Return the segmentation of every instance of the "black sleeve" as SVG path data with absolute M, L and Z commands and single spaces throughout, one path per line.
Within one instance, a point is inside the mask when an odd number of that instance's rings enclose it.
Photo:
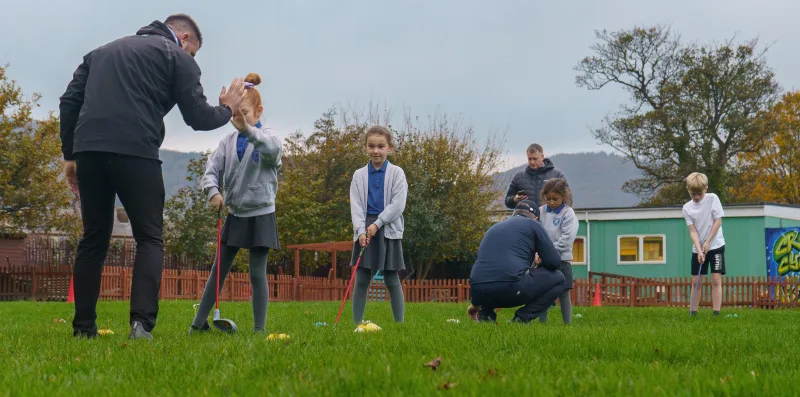
M 506 208 L 513 209 L 517 206 L 513 199 L 516 195 L 517 189 L 516 178 L 516 174 L 510 182 L 508 190 L 506 194 L 505 201 Z
M 549 270 L 558 270 L 561 262 L 560 255 L 544 229 L 539 223 L 533 223 L 534 231 L 536 236 L 535 247 L 535 252 L 538 253 L 542 266 Z
M 62 145 L 62 153 L 65 160 L 74 160 L 73 153 L 74 132 L 82 106 L 84 102 L 84 96 L 85 88 L 90 68 L 89 66 L 91 53 L 84 56 L 83 61 L 74 72 L 73 76 L 64 93 L 60 98 L 59 112 L 61 147 Z
M 213 106 L 209 105 L 200 81 L 201 73 L 200 69 L 192 57 L 186 54 L 177 54 L 176 58 L 172 96 L 179 108 L 186 124 L 198 131 L 207 131 L 216 129 L 223 126 L 230 121 L 232 115 L 229 108 L 222 106 Z

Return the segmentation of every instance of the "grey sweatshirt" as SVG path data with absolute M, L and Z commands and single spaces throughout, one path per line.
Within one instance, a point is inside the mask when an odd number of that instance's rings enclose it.
M 387 166 L 384 182 L 384 209 L 379 215 L 375 223 L 378 228 L 384 227 L 384 237 L 390 239 L 402 239 L 404 230 L 404 222 L 403 213 L 406 203 L 408 187 L 403 169 L 390 163 Z M 351 182 L 350 193 L 350 199 L 351 217 L 354 230 L 354 241 L 357 241 L 360 234 L 365 233 L 366 225 L 368 190 L 368 167 L 372 167 L 371 163 L 366 166 L 355 171 Z
M 551 212 L 547 212 L 547 205 L 540 206 L 540 221 L 545 230 L 561 256 L 561 261 L 571 261 L 573 257 L 572 249 L 573 243 L 576 238 L 579 225 L 579 221 L 573 209 L 565 204 L 559 213 Z
M 280 138 L 270 129 L 266 127 L 257 128 L 249 125 L 246 132 L 235 131 L 224 137 L 217 148 L 209 157 L 201 184 L 209 199 L 220 192 L 220 180 L 223 181 L 225 205 L 229 206 L 229 212 L 238 217 L 253 217 L 275 212 L 275 199 L 277 192 L 277 171 L 281 167 L 282 147 Z M 241 161 L 237 157 L 237 139 L 240 134 L 247 136 L 248 143 Z

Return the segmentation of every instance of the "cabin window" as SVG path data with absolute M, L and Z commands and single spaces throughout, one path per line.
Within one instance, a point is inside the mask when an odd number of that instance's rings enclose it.
M 665 235 L 622 235 L 618 237 L 618 264 L 640 264 L 665 263 L 665 242 L 666 238 Z

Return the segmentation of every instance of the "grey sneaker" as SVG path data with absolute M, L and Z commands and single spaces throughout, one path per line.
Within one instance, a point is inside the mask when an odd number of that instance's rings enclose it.
M 142 324 L 138 321 L 133 321 L 131 324 L 131 329 L 128 338 L 131 339 L 144 339 L 151 340 L 154 338 L 150 332 L 146 331 Z

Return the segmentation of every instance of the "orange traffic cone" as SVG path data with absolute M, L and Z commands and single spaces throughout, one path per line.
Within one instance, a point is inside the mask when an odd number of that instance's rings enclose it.
M 593 302 L 593 306 L 597 307 L 602 306 L 601 302 L 601 298 L 600 289 L 599 283 L 596 283 L 595 288 L 594 298 Z
M 73 277 L 71 277 L 70 280 L 69 290 L 67 300 L 66 302 L 69 303 L 74 303 L 74 292 Z

